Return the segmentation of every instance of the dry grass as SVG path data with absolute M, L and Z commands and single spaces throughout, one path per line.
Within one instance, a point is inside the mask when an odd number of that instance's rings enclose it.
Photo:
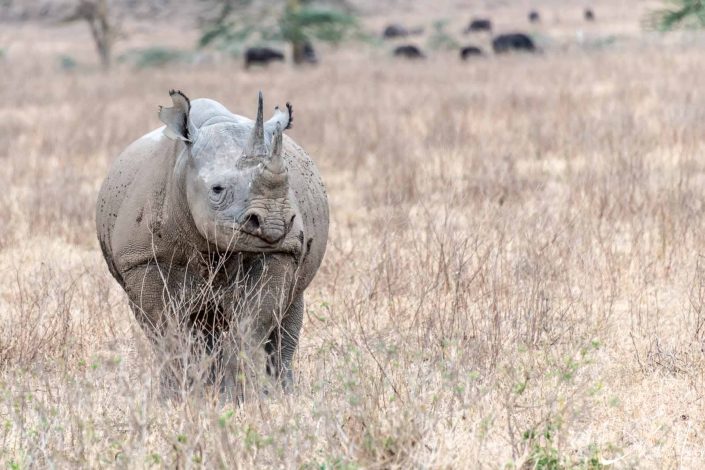
M 404 468 L 532 467 L 547 464 L 593 468 L 613 462 L 615 467 L 694 468 L 705 460 L 704 341 L 705 337 L 705 209 L 702 194 L 705 177 L 705 66 L 697 42 L 665 44 L 657 38 L 635 36 L 606 48 L 557 47 L 542 56 L 497 58 L 467 65 L 441 53 L 425 65 L 389 62 L 378 53 L 342 51 L 317 68 L 295 71 L 285 67 L 245 73 L 235 64 L 136 71 L 121 66 L 107 77 L 90 70 L 59 72 L 54 58 L 57 48 L 91 52 L 81 37 L 49 30 L 11 29 L 16 45 L 4 60 L 0 96 L 0 461 L 21 467 L 165 467 Z M 192 394 L 179 403 L 159 398 L 154 357 L 99 253 L 93 223 L 96 191 L 115 155 L 134 138 L 157 126 L 156 105 L 168 103 L 167 90 L 172 87 L 220 100 L 237 112 L 252 115 L 256 90 L 263 89 L 270 105 L 290 98 L 296 107 L 296 127 L 290 132 L 318 161 L 329 189 L 332 223 L 327 257 L 308 295 L 304 330 L 296 361 L 296 393 L 249 402 L 240 408 Z M 20 58 L 31 37 L 37 37 L 36 55 Z

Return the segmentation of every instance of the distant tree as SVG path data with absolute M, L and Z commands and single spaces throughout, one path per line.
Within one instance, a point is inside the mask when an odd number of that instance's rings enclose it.
M 665 0 L 668 6 L 652 12 L 646 17 L 646 26 L 650 28 L 662 31 L 668 31 L 679 28 L 701 28 L 705 27 L 705 0 Z
M 433 31 L 428 40 L 428 44 L 430 48 L 435 49 L 455 50 L 455 49 L 459 48 L 459 44 L 451 35 L 447 33 L 446 28 L 449 20 L 438 20 L 433 23 Z
M 316 40 L 337 44 L 355 34 L 358 30 L 357 20 L 345 0 L 316 1 L 312 0 L 214 0 L 210 3 L 219 5 L 218 14 L 213 18 L 204 20 L 203 33 L 199 42 L 201 47 L 216 43 L 228 45 L 233 44 L 241 44 L 253 38 L 259 42 L 271 42 L 276 41 L 285 42 L 290 45 L 294 62 L 298 64 L 306 61 L 306 45 Z
M 79 0 L 76 8 L 72 14 L 63 20 L 67 22 L 78 21 L 85 21 L 88 23 L 102 66 L 106 70 L 110 68 L 112 61 L 112 52 L 114 44 L 118 36 L 118 29 L 115 17 L 111 16 L 108 0 Z

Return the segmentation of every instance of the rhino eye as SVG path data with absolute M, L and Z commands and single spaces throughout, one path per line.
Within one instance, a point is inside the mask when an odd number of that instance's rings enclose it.
M 225 206 L 228 200 L 227 194 L 228 194 L 225 187 L 217 184 L 211 187 L 211 191 L 209 195 L 209 199 L 213 207 L 218 209 Z

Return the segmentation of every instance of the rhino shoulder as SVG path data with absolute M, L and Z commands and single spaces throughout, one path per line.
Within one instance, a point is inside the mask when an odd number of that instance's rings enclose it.
M 152 255 L 154 238 L 159 235 L 160 224 L 163 218 L 168 180 L 173 171 L 173 167 L 180 142 L 173 141 L 163 134 L 164 126 L 143 136 L 128 146 L 119 156 L 112 166 L 99 194 L 96 219 L 100 242 L 104 247 L 104 251 L 110 254 L 117 270 L 122 271 L 141 262 L 143 257 Z

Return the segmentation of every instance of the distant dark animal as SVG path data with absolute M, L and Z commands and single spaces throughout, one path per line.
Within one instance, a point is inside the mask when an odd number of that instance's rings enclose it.
M 537 50 L 535 45 L 531 38 L 525 34 L 521 33 L 512 33 L 508 34 L 503 34 L 495 37 L 492 42 L 493 51 L 498 54 L 513 51 L 521 51 L 534 52 Z
M 391 39 L 405 37 L 410 34 L 408 30 L 402 25 L 398 24 L 391 24 L 386 26 L 383 32 L 383 37 L 386 39 Z
M 587 21 L 591 22 L 595 20 L 595 16 L 593 10 L 589 8 L 588 8 L 584 10 L 584 19 Z
M 461 49 L 460 54 L 462 60 L 467 60 L 473 57 L 484 56 L 483 51 L 479 48 L 475 46 L 466 46 Z
M 271 62 L 276 61 L 284 61 L 284 54 L 277 50 L 266 47 L 253 47 L 247 49 L 245 53 L 245 67 L 248 68 L 252 65 L 267 65 Z
M 394 56 L 399 57 L 410 59 L 422 59 L 426 57 L 421 50 L 417 46 L 411 45 L 403 45 L 395 48 L 394 51 Z
M 529 22 L 533 23 L 537 23 L 541 21 L 540 15 L 538 11 L 534 10 L 533 10 L 529 12 L 528 17 Z
M 481 19 L 477 18 L 472 20 L 465 30 L 464 33 L 477 32 L 481 32 L 485 31 L 490 32 L 492 31 L 492 24 L 491 20 L 487 19 Z
M 303 49 L 303 58 L 305 63 L 314 64 L 318 64 L 318 59 L 315 50 L 310 42 L 305 42 Z

